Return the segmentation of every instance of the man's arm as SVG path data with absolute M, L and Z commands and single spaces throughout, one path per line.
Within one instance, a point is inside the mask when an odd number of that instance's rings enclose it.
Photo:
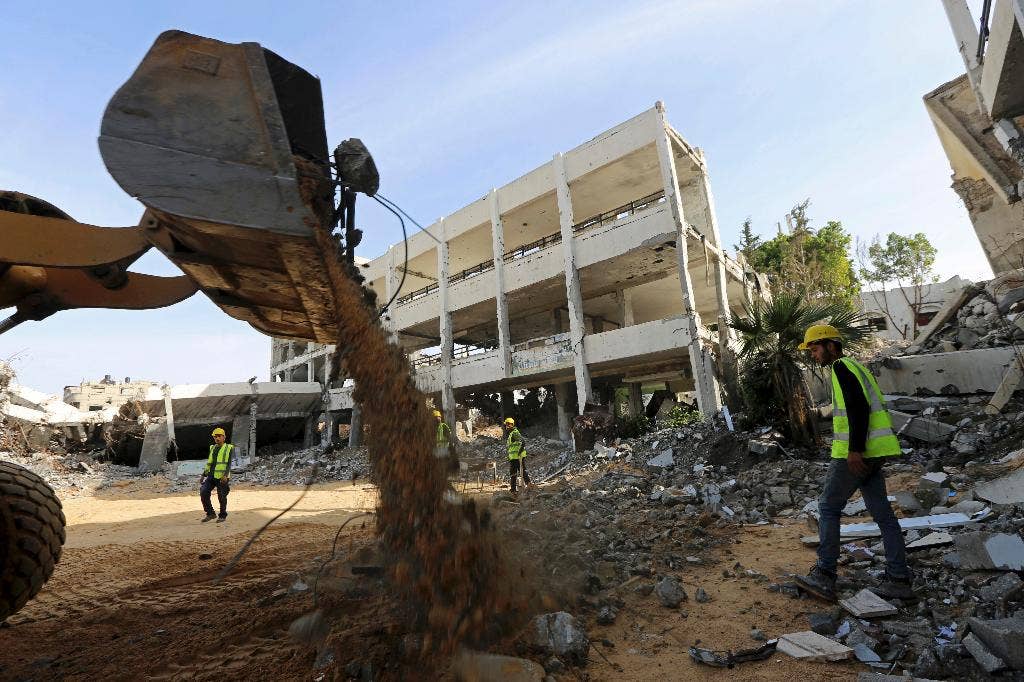
M 868 429 L 869 406 L 860 383 L 847 366 L 841 361 L 832 366 L 844 395 L 850 431 L 849 451 L 864 453 L 865 452 Z

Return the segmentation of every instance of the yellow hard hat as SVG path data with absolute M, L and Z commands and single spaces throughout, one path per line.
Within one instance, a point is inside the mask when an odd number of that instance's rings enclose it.
M 222 428 L 218 427 L 213 430 L 212 434 L 213 436 L 222 435 L 226 436 L 226 431 Z
M 811 343 L 827 339 L 842 340 L 842 335 L 834 326 L 825 324 L 818 324 L 810 327 L 806 330 L 804 340 L 797 348 L 801 350 L 807 350 Z
M 442 417 L 442 415 L 441 411 L 437 410 L 435 410 L 433 411 L 433 415 L 436 419 L 438 417 Z
M 513 418 L 509 417 L 504 420 L 503 424 L 506 425 L 515 427 L 515 422 Z

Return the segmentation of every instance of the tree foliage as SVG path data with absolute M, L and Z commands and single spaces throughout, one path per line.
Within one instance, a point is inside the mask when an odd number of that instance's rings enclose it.
M 769 302 L 758 300 L 744 307 L 744 316 L 729 323 L 741 336 L 741 390 L 749 417 L 757 421 L 768 420 L 788 432 L 793 441 L 807 444 L 816 439 L 810 412 L 813 402 L 803 374 L 806 353 L 797 349 L 807 328 L 814 324 L 824 322 L 834 325 L 843 336 L 845 346 L 856 346 L 870 334 L 863 317 L 843 302 L 829 301 L 809 302 L 795 293 L 781 293 Z
M 829 221 L 820 228 L 813 228 L 806 211 L 811 201 L 807 200 L 795 206 L 786 217 L 788 230 L 765 242 L 756 237 L 751 239 L 746 236 L 750 230 L 749 219 L 744 223 L 743 239 L 738 247 L 753 268 L 768 275 L 775 293 L 792 295 L 815 300 L 819 299 L 853 308 L 860 286 L 850 254 L 852 238 L 839 221 Z M 743 251 L 744 247 L 749 249 L 749 255 Z
M 917 336 L 917 317 L 923 301 L 924 285 L 937 281 L 933 268 L 937 252 L 924 233 L 919 232 L 909 236 L 892 232 L 887 235 L 884 246 L 877 234 L 870 245 L 859 247 L 860 275 L 869 285 L 878 290 L 874 296 L 876 302 L 895 328 L 899 330 L 906 339 L 909 329 L 900 329 L 889 308 L 886 291 L 891 285 L 897 288 L 912 313 L 912 335 Z

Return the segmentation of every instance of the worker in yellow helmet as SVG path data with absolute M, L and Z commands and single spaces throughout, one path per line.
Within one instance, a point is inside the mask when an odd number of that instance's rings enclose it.
M 833 417 L 832 459 L 818 503 L 820 541 L 817 561 L 807 576 L 796 576 L 797 583 L 810 594 L 829 601 L 836 601 L 835 587 L 837 562 L 840 554 L 840 520 L 843 509 L 854 492 L 860 490 L 867 508 L 881 531 L 886 557 L 886 574 L 880 585 L 871 589 L 880 596 L 910 600 L 915 596 L 911 588 L 912 574 L 907 564 L 905 544 L 900 527 L 888 499 L 882 467 L 890 458 L 901 455 L 900 446 L 875 377 L 861 363 L 844 355 L 842 335 L 833 325 L 818 324 L 807 329 L 800 350 L 808 350 L 815 364 L 831 368 Z
M 516 425 L 515 421 L 512 417 L 504 419 L 503 426 L 506 437 L 506 447 L 510 470 L 510 486 L 513 494 L 517 493 L 517 479 L 520 474 L 523 479 L 524 486 L 530 486 L 530 479 L 525 466 L 525 461 L 527 454 L 524 440 Z
M 227 497 L 230 489 L 229 484 L 231 466 L 233 462 L 233 445 L 226 442 L 226 434 L 223 428 L 214 428 L 212 435 L 215 443 L 210 445 L 207 462 L 201 478 L 200 493 L 201 501 L 206 514 L 202 521 L 207 522 L 216 518 L 218 523 L 225 522 L 227 515 Z M 215 515 L 211 500 L 211 492 L 216 487 L 219 505 L 219 515 Z
M 442 412 L 435 409 L 433 415 L 436 421 L 436 429 L 435 452 L 436 456 L 449 456 L 451 441 L 451 431 L 449 426 L 444 420 Z

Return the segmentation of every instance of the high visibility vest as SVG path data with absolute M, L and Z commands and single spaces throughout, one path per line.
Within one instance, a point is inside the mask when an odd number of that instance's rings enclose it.
M 203 474 L 209 474 L 212 468 L 214 479 L 220 479 L 229 473 L 229 466 L 233 445 L 226 443 L 219 448 L 215 455 L 216 445 L 210 445 L 210 449 L 207 463 Z
M 437 424 L 436 445 L 440 447 L 446 447 L 449 445 L 450 437 L 450 428 L 446 422 L 442 421 Z
M 892 426 L 892 420 L 885 406 L 883 397 L 875 379 L 868 369 L 855 360 L 843 356 L 836 361 L 844 364 L 858 380 L 863 391 L 869 407 L 868 430 L 864 458 L 870 458 L 901 455 L 901 448 Z M 845 397 L 834 370 L 832 376 L 833 408 L 833 438 L 831 452 L 831 458 L 846 459 L 849 451 L 850 429 L 847 413 Z
M 508 460 L 522 459 L 527 455 L 521 435 L 517 428 L 513 428 L 510 432 L 507 439 L 507 444 Z

